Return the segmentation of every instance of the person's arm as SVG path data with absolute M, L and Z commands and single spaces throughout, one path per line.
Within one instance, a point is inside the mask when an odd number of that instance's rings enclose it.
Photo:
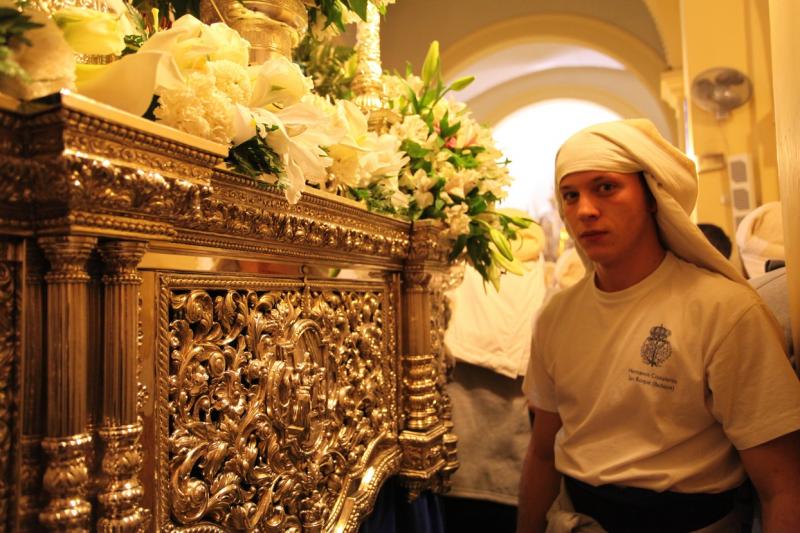
M 750 448 L 738 451 L 745 469 L 756 488 L 762 505 L 763 529 L 765 533 L 800 532 L 800 430 Z
M 531 438 L 523 464 L 520 483 L 518 511 L 517 533 L 541 533 L 545 531 L 546 523 L 546 513 L 560 491 L 561 474 L 554 467 L 554 443 L 556 434 L 562 426 L 562 422 L 558 414 L 534 408 L 534 420 Z

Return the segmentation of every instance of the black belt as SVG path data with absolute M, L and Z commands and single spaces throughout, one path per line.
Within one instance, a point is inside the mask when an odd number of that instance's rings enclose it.
M 716 493 L 698 493 L 690 494 L 667 491 L 659 492 L 644 489 L 611 485 L 593 486 L 564 475 L 565 486 L 576 511 L 592 517 L 610 533 L 625 532 L 652 532 L 665 533 L 688 532 L 703 528 L 720 520 L 733 510 L 735 502 L 737 489 Z

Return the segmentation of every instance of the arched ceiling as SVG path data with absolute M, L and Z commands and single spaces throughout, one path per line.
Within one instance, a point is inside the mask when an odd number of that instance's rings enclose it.
M 474 0 L 398 0 L 389 9 L 381 27 L 382 61 L 385 69 L 403 71 L 408 61 L 418 73 L 430 42 L 439 40 L 445 80 L 449 82 L 466 75 L 475 75 L 476 81 L 455 97 L 469 103 L 482 119 L 492 123 L 518 106 L 529 105 L 538 99 L 556 97 L 560 94 L 580 95 L 617 110 L 623 116 L 645 116 L 654 121 L 667 138 L 674 138 L 675 122 L 660 96 L 662 74 L 669 69 L 669 56 L 674 56 L 673 38 L 666 39 L 671 50 L 666 51 L 658 29 L 672 28 L 674 21 L 667 16 L 658 26 L 653 17 L 679 14 L 674 0 L 662 0 L 670 5 L 653 14 L 648 0 L 506 0 L 490 2 Z M 551 71 L 581 73 L 573 76 L 539 76 Z M 614 79 L 618 82 L 607 87 L 606 81 Z
M 624 65 L 608 56 L 590 48 L 567 44 L 555 43 L 527 42 L 507 47 L 490 54 L 469 65 L 466 70 L 453 72 L 447 76 L 451 80 L 470 75 L 475 76 L 475 81 L 465 89 L 458 93 L 458 98 L 463 101 L 469 101 L 494 87 L 531 74 L 555 68 L 592 67 L 624 70 Z
M 408 60 L 419 70 L 430 41 L 438 40 L 443 50 L 467 36 L 491 25 L 527 16 L 550 14 L 570 15 L 593 19 L 616 27 L 634 37 L 657 54 L 666 62 L 665 52 L 657 26 L 643 0 L 471 0 L 398 0 L 395 4 L 390 5 L 381 26 L 382 62 L 386 69 L 403 71 Z

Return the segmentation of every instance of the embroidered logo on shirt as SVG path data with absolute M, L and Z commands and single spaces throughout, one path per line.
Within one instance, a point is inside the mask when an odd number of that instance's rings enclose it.
M 650 334 L 643 344 L 640 350 L 640 354 L 644 363 L 652 367 L 660 367 L 669 358 L 672 352 L 672 347 L 667 337 L 671 335 L 671 331 L 666 328 L 662 324 L 650 329 Z

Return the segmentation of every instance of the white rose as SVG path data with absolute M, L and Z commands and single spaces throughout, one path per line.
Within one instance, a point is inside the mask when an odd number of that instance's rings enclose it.
M 400 140 L 390 134 L 386 134 L 379 136 L 374 132 L 370 132 L 369 137 L 369 151 L 361 156 L 360 161 L 361 165 L 369 176 L 373 178 L 383 178 L 388 177 L 396 179 L 399 173 L 409 160 L 400 149 Z
M 445 207 L 444 211 L 448 228 L 445 233 L 452 238 L 456 238 L 460 235 L 469 233 L 469 228 L 470 218 L 467 214 L 468 210 L 468 206 L 465 204 L 458 204 L 449 207 Z
M 118 54 L 122 52 L 125 47 L 123 27 L 120 23 L 119 16 L 81 7 L 66 7 L 53 14 L 53 19 L 61 30 L 67 42 L 76 53 L 82 54 L 99 55 Z
M 251 68 L 251 73 L 254 78 L 253 95 L 250 103 L 250 107 L 265 107 L 271 105 L 279 107 L 287 107 L 300 101 L 313 87 L 313 81 L 304 75 L 297 64 L 282 56 L 277 56 L 270 59 L 260 66 Z
M 206 25 L 191 15 L 185 15 L 176 21 L 170 29 L 157 32 L 145 42 L 139 51 L 157 51 L 167 53 L 173 56 L 183 73 L 206 70 L 208 61 L 228 60 L 242 66 L 247 66 L 249 53 L 249 43 L 236 32 L 223 24 Z
M 247 66 L 249 62 L 249 51 L 250 45 L 248 41 L 243 38 L 234 30 L 228 26 L 222 23 L 215 23 L 204 28 L 201 37 L 202 41 L 209 44 L 213 50 L 208 58 L 211 61 L 228 60 L 243 66 Z

